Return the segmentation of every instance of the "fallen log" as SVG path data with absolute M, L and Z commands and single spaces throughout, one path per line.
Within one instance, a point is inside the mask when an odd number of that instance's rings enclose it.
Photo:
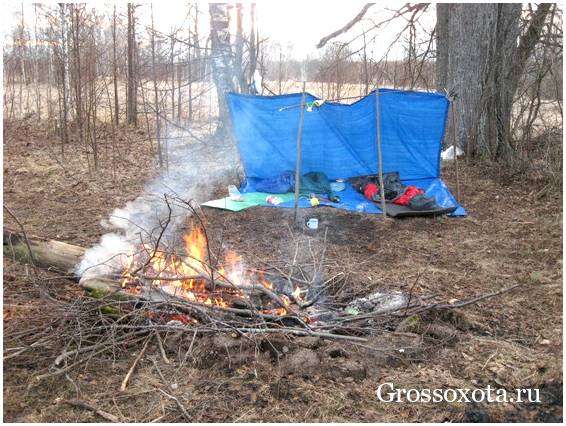
M 3 253 L 5 257 L 14 259 L 22 263 L 34 264 L 36 266 L 52 271 L 62 273 L 69 276 L 75 277 L 75 267 L 79 262 L 85 251 L 83 247 L 73 245 L 58 241 L 28 236 L 5 227 L 3 233 Z
M 23 234 L 8 228 L 3 229 L 3 252 L 4 256 L 22 263 L 32 264 L 43 269 L 63 274 L 67 277 L 79 280 L 79 285 L 83 288 L 93 297 L 100 298 L 110 295 L 119 300 L 133 300 L 134 296 L 125 292 L 121 289 L 118 281 L 101 277 L 94 279 L 83 279 L 75 273 L 75 267 L 80 261 L 86 250 L 82 247 L 58 241 Z
M 86 250 L 82 247 L 58 241 L 23 234 L 5 227 L 3 234 L 3 250 L 4 256 L 11 258 L 18 262 L 30 264 L 51 271 L 64 274 L 68 277 L 77 280 L 80 286 L 92 297 L 99 299 L 107 297 L 113 300 L 122 301 L 133 301 L 146 300 L 152 302 L 172 302 L 170 297 L 156 291 L 151 291 L 141 295 L 132 294 L 121 288 L 119 280 L 108 277 L 90 276 L 80 276 L 76 274 L 75 268 Z M 190 308 L 182 305 L 176 308 L 184 308 L 187 313 L 195 314 L 195 307 Z M 234 309 L 234 313 L 242 314 L 249 311 Z M 272 318 L 266 315 L 267 318 Z

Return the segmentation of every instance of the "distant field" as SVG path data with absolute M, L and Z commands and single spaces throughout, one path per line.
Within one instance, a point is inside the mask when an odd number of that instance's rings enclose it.
M 36 112 L 36 84 L 23 85 L 20 103 L 20 85 L 4 85 L 4 119 L 25 117 Z M 217 118 L 218 112 L 216 91 L 212 82 L 196 82 L 191 85 L 193 120 L 197 122 L 208 122 L 210 118 Z M 306 91 L 320 98 L 347 103 L 352 103 L 365 94 L 365 86 L 361 84 L 345 84 L 340 87 L 339 96 L 336 95 L 336 85 L 317 81 L 309 81 L 306 85 Z M 97 84 L 98 99 L 97 116 L 99 121 L 110 123 L 112 118 L 114 103 L 113 84 L 111 79 L 101 80 Z M 559 124 L 562 120 L 562 111 L 557 101 L 551 100 L 542 100 L 539 113 L 533 125 L 536 131 Z M 56 119 L 58 104 L 57 87 L 41 84 L 39 88 L 40 104 L 40 111 L 42 119 L 47 118 L 49 111 Z M 138 111 L 143 124 L 145 119 L 144 102 L 148 105 L 148 119 L 153 122 L 153 102 L 154 98 L 153 83 L 148 81 L 143 83 L 143 90 L 138 88 Z M 294 80 L 281 81 L 264 81 L 264 85 L 268 88 L 263 90 L 263 95 L 270 95 L 270 91 L 278 95 L 281 87 L 281 94 L 296 93 L 302 91 L 302 83 Z M 172 102 L 170 88 L 170 81 L 158 81 L 158 87 L 161 109 L 167 116 L 171 116 Z M 125 120 L 126 90 L 125 81 L 119 81 L 118 94 L 120 110 L 120 116 Z M 189 86 L 183 86 L 181 91 L 182 113 L 183 118 L 187 118 L 189 109 L 188 103 L 189 95 Z M 520 110 L 519 106 L 515 105 L 514 112 L 516 121 Z M 177 113 L 177 105 L 178 96 L 176 90 L 175 99 L 175 116 Z M 522 121 L 528 117 L 528 109 L 523 114 Z M 417 89 L 425 91 L 424 87 Z

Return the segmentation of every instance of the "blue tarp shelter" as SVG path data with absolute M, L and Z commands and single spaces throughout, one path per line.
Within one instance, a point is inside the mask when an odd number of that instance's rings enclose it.
M 435 196 L 439 205 L 443 207 L 459 206 L 453 215 L 462 216 L 467 213 L 456 201 L 440 177 L 440 155 L 449 103 L 445 96 L 435 93 L 413 92 L 379 88 L 379 103 L 383 164 L 383 173 L 397 171 L 405 184 L 412 184 L 425 189 L 427 195 Z M 377 100 L 375 91 L 352 104 L 325 102 L 319 107 L 309 108 L 304 114 L 301 172 L 322 171 L 331 179 L 344 178 L 378 173 L 376 120 Z M 234 131 L 241 159 L 247 177 L 260 178 L 269 178 L 290 170 L 295 170 L 301 93 L 276 96 L 255 96 L 230 93 L 228 99 Z M 376 213 L 381 211 L 378 205 L 367 200 L 347 184 L 347 189 L 340 193 L 341 203 L 330 203 L 333 207 Z M 313 95 L 306 94 L 307 103 L 317 100 Z M 310 206 L 307 200 L 300 200 L 300 207 Z M 290 207 L 293 203 L 283 203 L 281 207 Z M 253 187 L 242 190 L 253 191 Z

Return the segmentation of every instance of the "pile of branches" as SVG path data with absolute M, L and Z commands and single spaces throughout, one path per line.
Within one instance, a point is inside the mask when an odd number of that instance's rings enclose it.
M 62 281 L 72 279 L 75 266 L 84 253 L 84 249 L 55 241 L 29 237 L 22 228 L 18 231 L 6 229 L 4 233 L 4 254 L 32 265 L 34 286 L 39 289 L 45 313 L 50 317 L 39 324 L 30 323 L 6 329 L 4 360 L 14 359 L 37 353 L 50 354 L 57 352 L 48 366 L 35 378 L 40 379 L 63 374 L 101 353 L 117 352 L 143 342 L 142 354 L 150 340 L 155 339 L 163 357 L 167 359 L 162 342 L 162 334 L 182 332 L 194 338 L 217 333 L 227 333 L 251 340 L 275 333 L 290 336 L 312 336 L 324 339 L 341 340 L 379 351 L 383 348 L 372 347 L 367 338 L 371 333 L 381 333 L 392 329 L 405 318 L 432 310 L 460 308 L 512 290 L 515 286 L 455 303 L 439 301 L 435 296 L 404 295 L 403 303 L 364 311 L 347 308 L 352 301 L 346 290 L 352 286 L 346 274 L 340 273 L 325 279 L 324 272 L 328 263 L 325 257 L 326 235 L 320 247 L 315 250 L 309 241 L 295 240 L 295 252 L 291 262 L 263 263 L 261 270 L 274 284 L 273 291 L 259 283 L 236 284 L 218 271 L 218 255 L 214 254 L 207 240 L 208 259 L 203 270 L 211 272 L 198 277 L 212 293 L 223 292 L 236 296 L 231 306 L 219 306 L 192 301 L 172 295 L 144 281 L 147 263 L 130 272 L 129 279 L 138 281 L 138 291 L 133 292 L 121 286 L 120 277 L 82 277 L 79 282 L 87 294 L 77 295 L 76 285 L 66 292 L 55 291 L 52 282 L 40 276 L 37 267 L 59 272 Z M 291 303 L 285 301 L 279 290 L 286 285 L 291 289 L 299 285 L 308 296 L 298 299 L 288 292 Z M 153 254 L 166 249 L 161 242 L 170 221 L 166 221 L 155 239 Z M 266 306 L 286 309 L 284 314 L 264 313 Z M 302 263 L 298 261 L 300 251 L 310 253 L 310 259 Z

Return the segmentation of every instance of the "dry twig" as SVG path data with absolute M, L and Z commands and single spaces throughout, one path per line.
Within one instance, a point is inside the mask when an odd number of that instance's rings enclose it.
M 71 399 L 69 400 L 65 400 L 61 402 L 72 406 L 86 409 L 93 412 L 108 421 L 114 423 L 121 423 L 120 419 L 112 414 L 102 410 L 99 408 L 83 400 L 75 399 Z
M 120 389 L 122 392 L 125 391 L 129 380 L 135 369 L 138 363 L 143 356 L 147 348 L 152 336 L 150 334 L 146 340 L 146 341 L 142 349 L 129 370 L 127 374 L 122 382 Z

